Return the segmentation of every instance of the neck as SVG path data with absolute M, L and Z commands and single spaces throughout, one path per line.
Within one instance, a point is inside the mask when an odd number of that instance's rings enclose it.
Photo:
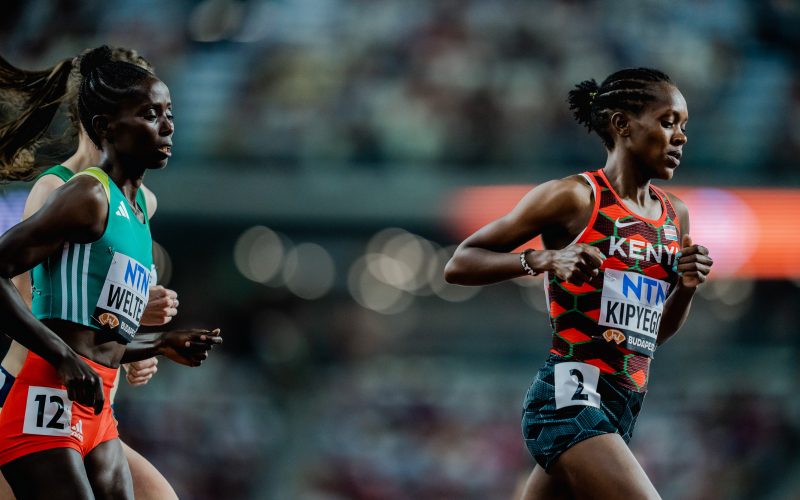
M 607 160 L 603 169 L 605 175 L 613 188 L 621 198 L 633 200 L 643 206 L 651 197 L 649 190 L 650 180 L 629 154 L 621 148 L 618 147 L 613 150 L 609 151 Z
M 79 142 L 78 148 L 74 154 L 61 164 L 75 173 L 82 171 L 90 167 L 100 165 L 102 158 L 102 153 L 85 135 L 81 134 Z
M 136 207 L 135 202 L 137 193 L 143 181 L 145 169 L 138 167 L 131 166 L 112 155 L 107 155 L 100 167 L 108 174 L 110 179 L 119 187 L 123 194 L 128 200 L 132 207 Z

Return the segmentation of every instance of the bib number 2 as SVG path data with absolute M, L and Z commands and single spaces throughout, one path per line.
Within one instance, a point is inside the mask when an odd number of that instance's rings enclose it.
M 575 362 L 564 362 L 554 365 L 555 398 L 557 409 L 569 406 L 591 406 L 599 408 L 601 399 L 597 389 L 600 373 L 599 368 L 585 363 Z
M 57 436 L 70 435 L 72 401 L 68 399 L 66 390 L 44 387 L 31 386 L 28 391 L 23 430 L 23 434 L 31 434 Z

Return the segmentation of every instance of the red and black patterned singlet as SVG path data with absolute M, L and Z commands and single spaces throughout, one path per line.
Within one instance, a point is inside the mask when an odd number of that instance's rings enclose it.
M 680 249 L 680 226 L 675 210 L 665 193 L 654 186 L 650 188 L 662 205 L 662 215 L 656 220 L 643 218 L 631 212 L 616 193 L 602 170 L 580 174 L 591 184 L 594 194 L 594 210 L 586 228 L 573 243 L 587 243 L 600 249 L 607 257 L 598 276 L 589 283 L 578 286 L 557 279 L 554 275 L 546 274 L 546 286 L 551 322 L 554 332 L 551 352 L 567 360 L 584 362 L 598 367 L 601 373 L 611 377 L 624 388 L 639 392 L 646 391 L 650 363 L 656 344 L 656 338 L 665 299 L 679 278 L 672 268 L 676 254 Z

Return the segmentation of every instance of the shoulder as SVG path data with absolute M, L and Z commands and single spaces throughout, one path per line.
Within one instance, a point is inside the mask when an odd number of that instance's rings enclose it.
M 573 175 L 561 179 L 551 180 L 538 185 L 529 191 L 505 219 L 511 223 L 520 223 L 532 225 L 539 227 L 555 226 L 570 226 L 577 218 L 582 220 L 594 209 L 593 190 L 588 181 L 580 175 Z
M 77 225 L 83 226 L 95 233 L 102 234 L 104 230 L 109 207 L 109 199 L 104 186 L 98 179 L 90 176 L 76 176 L 53 193 L 48 203 L 57 204 L 64 213 L 64 217 L 73 221 Z
M 572 209 L 580 210 L 593 205 L 593 189 L 586 179 L 579 175 L 574 175 L 560 179 L 551 180 L 536 186 L 526 196 L 526 198 L 536 200 L 537 205 L 545 205 L 555 210 L 562 211 Z
M 672 193 L 667 191 L 663 191 L 679 216 L 688 216 L 688 208 L 683 200 L 682 201 L 679 197 Z
M 99 205 L 107 206 L 109 202 L 109 198 L 105 187 L 102 182 L 93 176 L 85 175 L 73 177 L 69 182 L 64 184 L 63 188 L 59 191 L 62 197 L 68 197 L 92 203 L 96 202 Z
M 157 209 L 157 198 L 155 194 L 148 188 L 143 184 L 141 186 L 145 199 L 146 204 L 147 206 L 148 218 L 152 218 L 155 213 Z
M 103 185 L 95 179 L 85 176 L 78 176 L 63 184 L 52 191 L 38 210 L 34 211 L 27 220 L 19 225 L 32 228 L 37 228 L 48 233 L 59 234 L 67 241 L 78 243 L 94 241 L 104 234 L 108 212 L 108 199 Z
M 669 200 L 673 207 L 678 217 L 679 222 L 681 226 L 684 230 L 688 230 L 689 218 L 689 211 L 687 205 L 678 197 L 674 194 L 666 191 L 663 191 Z
M 591 183 L 582 175 L 576 174 L 551 182 L 556 184 L 554 188 L 562 192 L 562 196 L 569 196 L 573 202 L 580 203 L 591 202 L 594 190 Z
M 52 192 L 65 184 L 63 180 L 54 175 L 46 175 L 37 179 L 31 189 L 26 200 L 22 218 L 25 219 L 31 216 L 43 206 Z

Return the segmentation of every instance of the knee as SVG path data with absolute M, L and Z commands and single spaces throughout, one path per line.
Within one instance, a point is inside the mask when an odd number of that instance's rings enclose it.
M 92 489 L 97 500 L 104 499 L 126 499 L 133 500 L 134 496 L 129 474 L 127 477 L 120 471 L 108 471 L 100 474 L 93 478 L 92 485 Z
M 127 463 L 114 463 L 93 472 L 91 479 L 91 485 L 96 499 L 128 499 L 133 500 L 134 497 L 131 477 L 128 468 Z

